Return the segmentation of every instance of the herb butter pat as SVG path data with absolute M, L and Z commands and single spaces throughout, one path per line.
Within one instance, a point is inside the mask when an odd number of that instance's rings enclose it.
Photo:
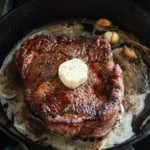
M 59 68 L 58 72 L 59 78 L 65 86 L 66 86 L 71 89 L 72 89 L 76 88 L 82 84 L 87 81 L 88 77 L 88 68 L 86 64 L 80 59 L 76 58 L 73 58 L 73 59 L 66 61 L 59 66 Z

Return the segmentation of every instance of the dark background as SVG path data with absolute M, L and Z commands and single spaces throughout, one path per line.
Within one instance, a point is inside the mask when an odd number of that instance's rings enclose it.
M 4 132 L 0 130 L 0 150 L 24 150 L 20 144 L 19 146 L 19 143 L 14 140 L 5 133 Z M 31 1 L 29 0 L 0 0 L 0 16 L 1 18 L 8 13 L 19 6 L 25 3 Z M 136 144 L 133 145 L 134 148 L 131 147 L 126 149 L 127 150 L 134 150 L 132 149 L 139 150 L 149 150 L 150 148 L 150 136 L 146 138 Z M 138 5 L 138 7 L 140 7 L 145 10 L 146 10 L 147 13 L 150 13 L 150 1 L 148 0 L 131 0 L 136 4 L 134 5 Z

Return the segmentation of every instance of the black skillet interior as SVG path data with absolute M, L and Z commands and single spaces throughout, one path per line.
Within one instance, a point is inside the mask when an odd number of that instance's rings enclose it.
M 73 1 L 67 0 L 35 0 L 28 3 L 18 8 L 14 11 L 2 19 L 0 23 L 0 66 L 8 53 L 17 41 L 21 39 L 26 34 L 34 29 L 46 24 L 56 21 L 72 18 L 77 19 L 82 18 L 97 19 L 100 17 L 104 17 L 110 19 L 115 24 L 119 26 L 120 28 L 128 33 L 134 34 L 142 43 L 146 45 L 150 45 L 150 15 L 146 13 L 142 10 L 134 5 L 132 1 L 122 0 L 112 0 L 114 1 L 108 0 L 71 0 Z M 137 133 L 137 135 L 125 143 L 123 146 L 131 142 L 134 142 L 148 135 L 150 131 L 150 122 L 143 128 L 142 132 Z M 3 126 L 4 129 L 8 128 L 7 131 L 13 133 L 15 136 L 23 139 L 21 135 L 10 125 L 7 119 L 7 122 L 5 116 L 1 116 L 0 122 Z

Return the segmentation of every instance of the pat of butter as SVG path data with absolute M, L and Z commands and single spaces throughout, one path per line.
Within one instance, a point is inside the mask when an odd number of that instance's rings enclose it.
M 86 64 L 80 59 L 76 58 L 73 58 L 73 59 L 66 61 L 59 66 L 58 74 L 60 79 L 64 85 L 71 89 L 72 89 L 76 88 L 82 84 L 87 81 L 88 77 L 88 68 Z

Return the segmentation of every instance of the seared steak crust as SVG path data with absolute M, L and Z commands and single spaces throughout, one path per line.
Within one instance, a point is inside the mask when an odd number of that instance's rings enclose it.
M 110 45 L 106 40 L 101 37 L 96 37 L 84 39 L 70 39 L 66 37 L 57 37 L 45 35 L 37 35 L 32 39 L 26 40 L 15 54 L 15 58 L 18 70 L 23 78 L 25 101 L 33 113 L 42 120 L 48 129 L 53 132 L 66 136 L 71 137 L 75 136 L 83 138 L 88 137 L 100 137 L 106 135 L 111 129 L 115 123 L 119 108 L 123 95 L 123 90 L 122 71 L 119 65 L 114 64 Z M 69 89 L 62 84 L 58 77 L 58 68 L 60 64 L 72 58 L 80 58 L 88 65 L 89 73 L 88 81 L 76 89 Z

